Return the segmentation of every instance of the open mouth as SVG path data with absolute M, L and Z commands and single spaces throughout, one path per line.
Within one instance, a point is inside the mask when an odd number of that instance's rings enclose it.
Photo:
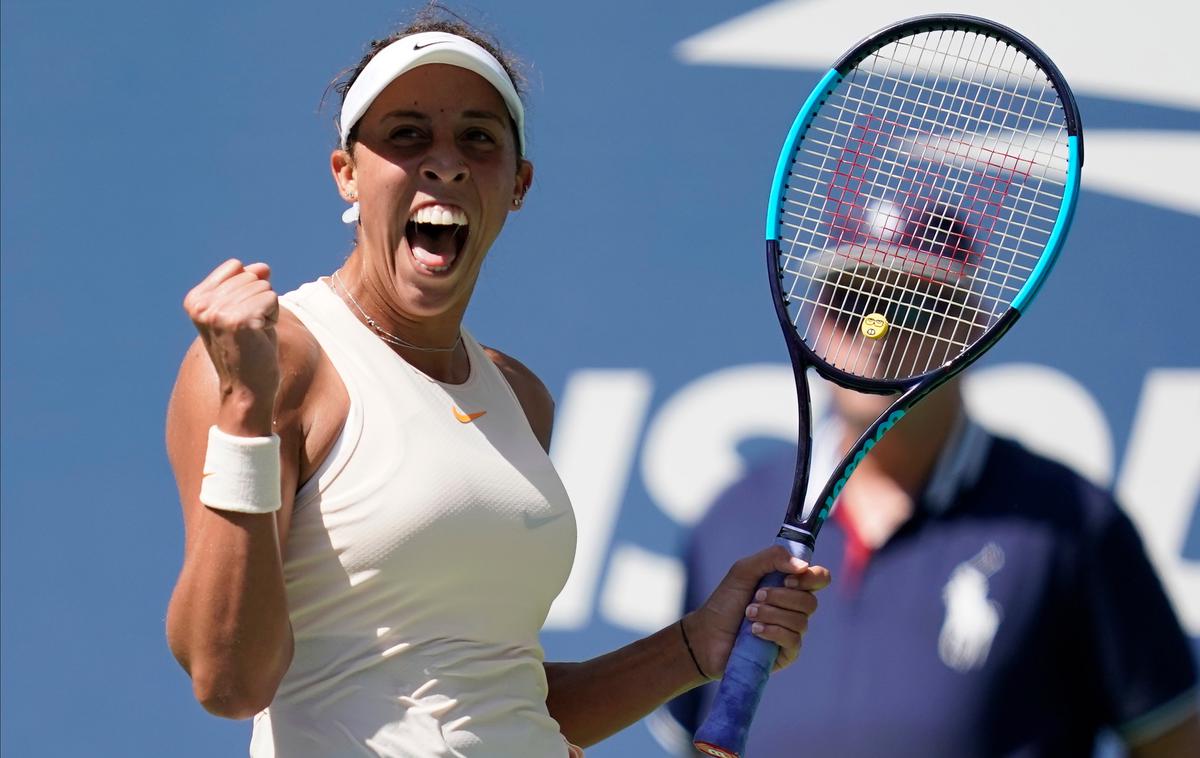
M 418 267 L 431 273 L 441 273 L 449 270 L 462 250 L 468 235 L 468 220 L 464 211 L 453 206 L 435 204 L 421 207 L 412 215 L 405 230 L 409 248 Z

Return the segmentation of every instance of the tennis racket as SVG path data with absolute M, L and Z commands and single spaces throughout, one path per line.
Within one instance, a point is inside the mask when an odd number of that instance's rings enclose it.
M 933 15 L 906 20 L 877 32 L 846 53 L 821 80 L 797 115 L 780 154 L 766 216 L 767 257 L 772 295 L 792 360 L 801 414 L 795 482 L 777 541 L 803 560 L 811 560 L 816 538 L 842 488 L 865 455 L 920 400 L 975 361 L 1011 328 L 1044 283 L 1066 238 L 1078 192 L 1083 146 L 1077 106 L 1063 77 L 1046 55 L 1023 36 L 991 21 L 962 15 Z M 900 396 L 862 435 L 804 514 L 811 450 L 811 412 L 806 374 L 809 368 L 843 386 L 865 392 Z M 695 736 L 696 748 L 722 758 L 742 756 L 752 718 L 779 648 L 752 635 L 747 620 L 742 625 L 711 710 Z M 785 578 L 776 572 L 759 586 L 780 586 Z

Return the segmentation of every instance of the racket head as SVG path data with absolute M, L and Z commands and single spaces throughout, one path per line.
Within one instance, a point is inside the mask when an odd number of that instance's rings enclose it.
M 810 365 L 833 382 L 865 392 L 894 393 L 962 368 L 984 352 L 1028 304 L 1050 271 L 1067 232 L 1077 196 L 1083 151 L 1078 110 L 1069 87 L 1050 59 L 1026 38 L 994 22 L 969 16 L 941 15 L 908 19 L 867 37 L 828 71 L 799 112 L 780 154 L 767 211 L 768 262 L 777 313 L 797 366 Z
M 767 254 L 776 309 L 789 345 L 802 408 L 797 477 L 780 540 L 807 555 L 835 497 L 866 453 L 918 400 L 970 364 L 1008 330 L 1039 289 L 1059 253 L 1073 213 L 1083 155 L 1077 108 L 1064 79 L 1045 55 L 1023 37 L 993 22 L 968 16 L 927 16 L 900 22 L 869 37 L 840 59 L 821 81 L 796 118 L 780 155 L 767 214 Z M 868 430 L 817 499 L 821 507 L 805 520 L 796 519 L 808 474 L 805 372 L 809 366 L 841 385 L 868 392 L 903 394 Z M 774 659 L 770 647 L 752 639 L 744 623 L 709 715 L 694 737 L 696 747 L 719 758 L 743 756 L 750 722 Z

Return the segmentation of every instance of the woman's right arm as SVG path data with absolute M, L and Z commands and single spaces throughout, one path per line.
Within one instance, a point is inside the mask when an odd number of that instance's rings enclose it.
M 233 259 L 221 265 L 187 295 L 183 305 L 201 334 L 184 358 L 168 409 L 167 446 L 180 494 L 186 534 L 183 565 L 167 610 L 167 636 L 172 652 L 191 677 L 196 698 L 210 713 L 229 718 L 248 718 L 269 705 L 290 662 L 294 646 L 286 602 L 281 556 L 297 483 L 302 439 L 297 413 L 287 412 L 287 401 L 277 404 L 281 375 L 289 376 L 282 394 L 297 376 L 277 339 L 278 300 L 269 283 L 269 269 L 264 263 L 245 266 Z M 240 437 L 280 436 L 282 508 L 272 513 L 252 514 L 209 508 L 199 501 L 209 430 L 214 425 L 227 434 Z

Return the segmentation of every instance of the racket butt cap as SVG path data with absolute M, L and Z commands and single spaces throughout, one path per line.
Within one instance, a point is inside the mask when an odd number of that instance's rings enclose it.
M 709 743 L 701 741 L 694 741 L 692 745 L 705 754 L 719 758 L 741 758 L 740 754 L 729 752 Z

